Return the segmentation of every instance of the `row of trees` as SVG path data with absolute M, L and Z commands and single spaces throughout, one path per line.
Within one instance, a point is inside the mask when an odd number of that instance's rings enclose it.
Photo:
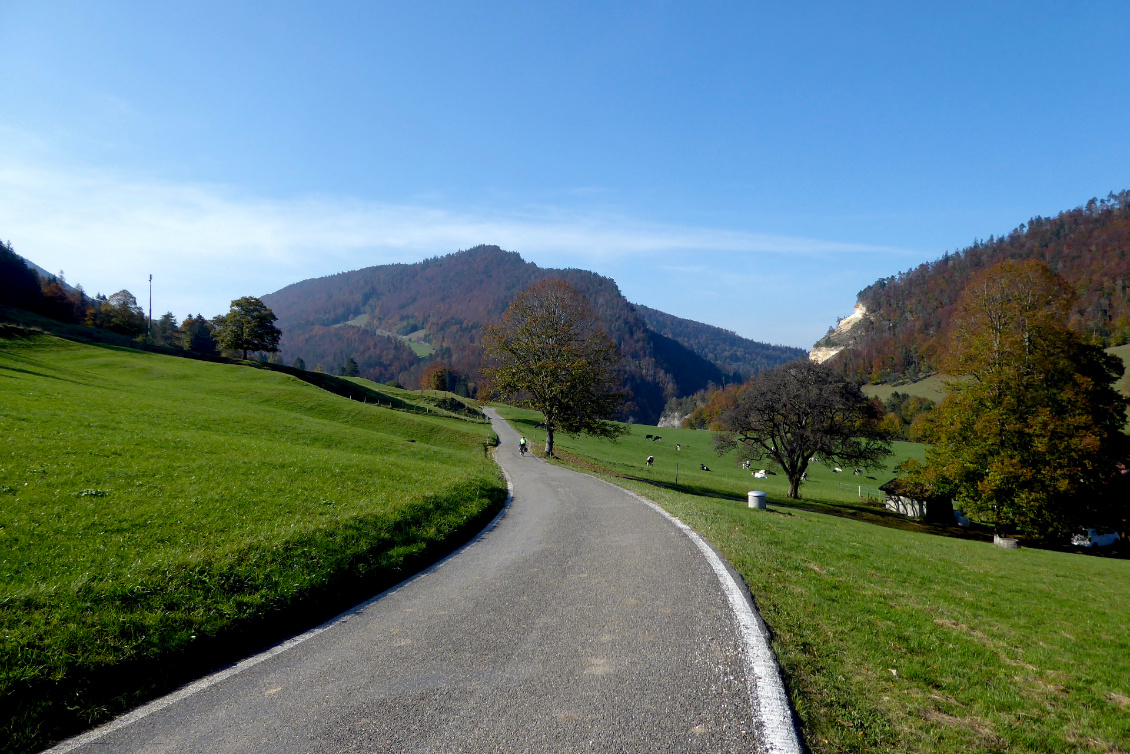
M 131 326 L 130 334 L 137 334 L 142 341 L 166 348 L 176 348 L 204 355 L 217 355 L 222 352 L 237 353 L 246 360 L 249 352 L 277 353 L 282 331 L 275 325 L 275 315 L 257 297 L 244 297 L 231 302 L 229 313 L 208 319 L 199 314 L 187 316 L 179 325 L 173 312 L 166 312 L 148 327 L 144 314 L 137 308 L 136 313 L 121 315 Z M 123 300 L 132 300 L 132 296 L 124 291 Z
M 150 321 L 132 293 L 124 289 L 109 296 L 87 296 L 81 287 L 67 286 L 62 275 L 42 277 L 27 266 L 25 260 L 16 254 L 10 243 L 0 243 L 0 303 L 34 312 L 62 322 L 101 328 L 147 343 L 212 355 L 220 351 L 239 352 L 244 359 L 250 351 L 277 352 L 281 336 L 274 313 L 257 297 L 245 297 L 232 301 L 229 313 L 208 320 L 201 315 L 188 315 L 180 325 L 170 311 L 154 322 Z

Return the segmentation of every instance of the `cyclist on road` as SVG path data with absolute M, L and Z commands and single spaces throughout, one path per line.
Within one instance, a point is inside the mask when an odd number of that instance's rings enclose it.
M 522 436 L 519 443 L 520 454 L 524 455 L 528 450 L 526 438 Z

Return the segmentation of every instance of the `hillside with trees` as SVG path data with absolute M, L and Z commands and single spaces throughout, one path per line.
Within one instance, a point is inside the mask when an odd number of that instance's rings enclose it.
M 685 319 L 638 304 L 634 306 L 651 330 L 682 345 L 716 364 L 725 371 L 740 374 L 743 379 L 788 361 L 805 357 L 805 351 L 795 347 L 762 343 L 744 338 L 729 330 Z
M 149 327 L 148 318 L 133 295 L 128 290 L 121 290 L 107 297 L 101 294 L 89 297 L 81 286 L 69 286 L 62 277 L 44 273 L 41 268 L 16 253 L 10 242 L 0 242 L 0 305 L 30 312 L 63 323 L 95 328 L 129 338 L 136 338 L 146 333 Z
M 333 372 L 345 358 L 355 358 L 362 376 L 386 378 L 391 365 L 402 368 L 396 378 L 406 386 L 418 386 L 428 363 L 439 360 L 449 367 L 456 383 L 472 395 L 478 386 L 482 361 L 481 340 L 487 326 L 497 322 L 518 293 L 544 278 L 561 278 L 579 290 L 593 307 L 623 357 L 623 386 L 634 395 L 624 416 L 654 424 L 667 400 L 734 379 L 738 373 L 748 373 L 795 358 L 794 350 L 757 343 L 720 330 L 633 305 L 624 298 L 614 280 L 580 269 L 544 269 L 496 246 L 482 246 L 414 264 L 383 265 L 296 283 L 262 298 L 276 314 L 282 331 L 281 357 L 288 362 L 300 357 L 308 364 L 319 364 Z M 414 343 L 425 342 L 435 351 L 425 358 L 409 355 L 409 335 Z M 350 352 L 347 340 L 368 343 L 369 352 Z M 648 318 L 670 320 L 657 328 L 648 325 Z
M 858 300 L 866 309 L 866 315 L 844 335 L 828 336 L 816 346 L 846 346 L 834 359 L 847 376 L 860 381 L 876 382 L 914 378 L 937 371 L 941 360 L 940 346 L 945 342 L 960 293 L 976 274 L 1004 261 L 1039 260 L 1068 282 L 1077 296 L 1068 315 L 1068 326 L 1075 332 L 1105 347 L 1130 343 L 1130 191 L 1124 191 L 1049 218 L 1036 216 L 1003 237 L 974 242 L 971 246 L 893 276 L 881 279 L 860 292 Z

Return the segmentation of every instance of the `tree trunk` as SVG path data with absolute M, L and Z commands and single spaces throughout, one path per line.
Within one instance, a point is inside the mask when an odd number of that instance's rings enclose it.
M 247 349 L 245 348 L 246 349 L 242 349 L 242 359 L 245 360 L 247 359 Z
M 789 490 L 786 496 L 791 499 L 799 499 L 800 476 L 789 476 Z
M 554 437 L 554 430 L 552 426 L 547 423 L 546 428 L 547 435 L 546 439 L 545 452 L 547 457 L 553 457 Z

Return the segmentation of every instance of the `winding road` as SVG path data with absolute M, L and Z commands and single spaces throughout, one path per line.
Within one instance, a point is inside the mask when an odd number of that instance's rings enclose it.
M 777 674 L 746 592 L 702 541 L 637 497 L 597 479 L 518 454 L 516 432 L 492 413 L 501 442 L 495 456 L 512 484 L 512 502 L 490 530 L 433 568 L 320 627 L 156 701 L 91 732 L 59 744 L 51 751 L 146 752 L 725 752 L 800 751 Z

